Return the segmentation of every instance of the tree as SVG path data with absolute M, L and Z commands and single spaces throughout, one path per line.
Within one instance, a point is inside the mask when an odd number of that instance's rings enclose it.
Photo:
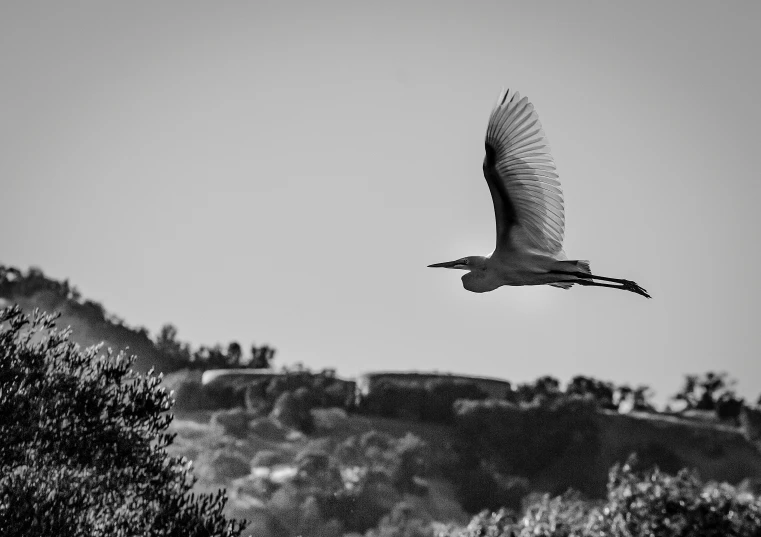
M 70 332 L 55 330 L 55 317 L 36 313 L 30 318 L 17 306 L 0 310 L 0 525 L 3 535 L 108 536 L 211 536 L 238 537 L 242 529 L 241 522 L 228 520 L 221 514 L 227 499 L 223 490 L 213 495 L 194 495 L 189 492 L 195 481 L 186 460 L 168 456 L 167 449 L 174 437 L 166 432 L 171 421 L 172 398 L 160 384 L 162 375 L 140 375 L 131 369 L 135 356 L 100 354 L 97 346 L 82 351 L 68 339 Z
M 179 368 L 184 366 L 190 362 L 191 356 L 191 352 L 189 346 L 179 341 L 177 337 L 177 328 L 173 325 L 168 323 L 162 326 L 156 338 L 155 345 L 158 351 L 165 355 L 173 362 L 174 368 Z
M 556 378 L 549 376 L 544 376 L 539 378 L 532 383 L 524 384 L 519 384 L 515 390 L 509 393 L 517 402 L 528 403 L 533 403 L 537 401 L 551 401 L 561 394 L 560 383 Z
M 241 365 L 242 355 L 242 348 L 238 342 L 234 341 L 228 344 L 227 353 L 228 363 L 232 366 L 236 366 Z
M 613 384 L 589 377 L 581 376 L 574 376 L 566 389 L 566 394 L 571 395 L 589 396 L 593 398 L 601 408 L 612 409 L 614 410 L 618 408 L 618 403 L 613 401 L 616 391 Z
M 270 368 L 276 352 L 276 350 L 266 345 L 259 347 L 252 345 L 251 350 L 251 359 L 249 367 L 254 368 Z
M 679 392 L 672 397 L 672 400 L 684 401 L 688 409 L 705 410 L 715 410 L 717 401 L 724 396 L 733 394 L 733 387 L 736 383 L 734 379 L 729 379 L 726 372 L 717 373 L 715 372 L 707 372 L 703 376 L 693 375 L 687 375 L 683 386 Z
M 739 425 L 740 423 L 740 415 L 744 406 L 744 399 L 736 395 L 734 391 L 728 390 L 723 393 L 717 398 L 715 406 L 716 413 L 719 418 L 723 420 L 730 420 Z
M 226 354 L 222 349 L 221 345 L 217 344 L 212 347 L 208 349 L 209 353 L 207 367 L 211 369 L 225 369 L 229 367 L 229 363 L 228 358 Z
M 649 386 L 643 385 L 638 385 L 632 392 L 632 400 L 633 404 L 632 409 L 638 411 L 653 412 L 655 409 L 651 401 L 653 395 L 653 391 Z
M 640 385 L 635 388 L 633 388 L 628 385 L 622 385 L 617 388 L 617 399 L 616 406 L 619 407 L 627 403 L 631 405 L 630 409 L 634 411 L 649 412 L 656 411 L 651 401 L 653 393 L 650 387 L 644 385 Z

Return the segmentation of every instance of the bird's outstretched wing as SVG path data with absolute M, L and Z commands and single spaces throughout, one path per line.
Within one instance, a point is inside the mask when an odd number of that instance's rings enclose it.
M 484 174 L 492 196 L 495 211 L 497 234 L 497 244 L 493 255 L 498 256 L 509 251 L 530 249 L 552 254 L 561 253 L 564 236 L 564 204 L 562 191 L 548 142 L 533 106 L 525 97 L 521 98 L 519 93 L 508 89 L 502 92 L 490 116 L 485 142 L 486 155 L 483 166 Z

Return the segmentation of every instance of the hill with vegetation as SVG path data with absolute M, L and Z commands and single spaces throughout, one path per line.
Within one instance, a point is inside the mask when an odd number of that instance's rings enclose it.
M 72 326 L 72 339 L 83 346 L 104 341 L 115 350 L 127 346 L 137 355 L 139 372 L 154 367 L 167 373 L 161 383 L 173 392 L 173 410 L 155 409 L 170 418 L 167 431 L 177 436 L 165 445 L 168 456 L 193 461 L 194 491 L 210 498 L 220 489 L 227 490 L 226 517 L 247 519 L 245 535 L 337 537 L 343 535 L 364 536 L 503 535 L 639 535 L 644 528 L 667 536 L 684 527 L 681 535 L 761 535 L 761 449 L 761 410 L 735 396 L 732 380 L 722 373 L 690 374 L 672 400 L 684 408 L 680 413 L 655 410 L 647 386 L 620 386 L 580 375 L 564 386 L 550 375 L 518 386 L 506 382 L 499 398 L 465 377 L 434 375 L 382 375 L 360 394 L 347 391 L 349 384 L 329 369 L 313 372 L 299 367 L 265 375 L 248 375 L 247 382 L 202 381 L 202 372 L 209 369 L 271 366 L 274 348 L 253 346 L 247 358 L 237 343 L 193 349 L 177 340 L 175 327 L 167 324 L 153 340 L 144 328 L 130 327 L 94 302 L 84 300 L 69 283 L 53 281 L 34 268 L 26 273 L 0 266 L 0 298 L 29 310 L 60 311 L 58 326 Z M 0 380 L 18 382 L 25 370 L 18 355 L 19 366 Z M 24 391 L 0 390 L 0 397 L 21 397 Z M 107 358 L 98 358 L 99 372 L 107 373 Z M 69 412 L 87 411 L 74 403 Z M 96 370 L 88 379 L 98 385 Z M 123 393 L 120 405 L 129 404 Z M 94 361 L 98 352 L 87 351 Z
M 177 340 L 177 329 L 171 324 L 164 325 L 153 339 L 145 327 L 128 325 L 124 320 L 109 312 L 97 301 L 83 298 L 79 290 L 67 280 L 58 281 L 45 275 L 41 269 L 33 267 L 24 272 L 17 268 L 0 264 L 0 306 L 17 304 L 26 312 L 31 313 L 36 307 L 42 311 L 59 313 L 58 324 L 63 327 L 71 326 L 73 341 L 85 347 L 103 342 L 105 348 L 124 349 L 137 356 L 134 368 L 144 372 L 153 367 L 157 372 L 168 373 L 185 368 L 199 369 L 243 367 L 259 368 L 267 367 L 274 357 L 276 350 L 266 345 L 260 346 L 252 345 L 250 353 L 247 357 L 240 344 L 234 341 L 225 346 L 218 344 L 192 349 L 190 345 Z

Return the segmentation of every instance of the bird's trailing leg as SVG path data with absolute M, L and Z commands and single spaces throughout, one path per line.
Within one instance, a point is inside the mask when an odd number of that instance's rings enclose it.
M 582 279 L 580 278 L 572 283 L 584 286 L 592 286 L 605 287 L 624 290 L 631 290 L 622 285 L 601 283 L 586 279 Z
M 580 272 L 558 271 L 551 271 L 551 273 L 575 276 L 579 279 L 572 282 L 581 285 L 587 285 L 613 288 L 630 291 L 645 297 L 647 298 L 651 298 L 647 291 L 634 282 L 629 280 L 606 277 Z M 592 281 L 594 279 L 618 283 L 619 285 L 604 284 Z

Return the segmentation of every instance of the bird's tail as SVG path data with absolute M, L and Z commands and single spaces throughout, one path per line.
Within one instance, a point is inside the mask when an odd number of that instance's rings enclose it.
M 590 262 L 587 260 L 563 260 L 558 262 L 557 269 L 560 270 L 570 272 L 581 272 L 587 274 L 591 274 Z M 563 281 L 559 282 L 555 282 L 548 285 L 560 288 L 567 289 L 571 288 L 573 285 L 573 281 Z
M 570 262 L 575 263 L 576 266 L 579 271 L 587 274 L 591 274 L 590 262 L 587 260 L 575 260 Z

